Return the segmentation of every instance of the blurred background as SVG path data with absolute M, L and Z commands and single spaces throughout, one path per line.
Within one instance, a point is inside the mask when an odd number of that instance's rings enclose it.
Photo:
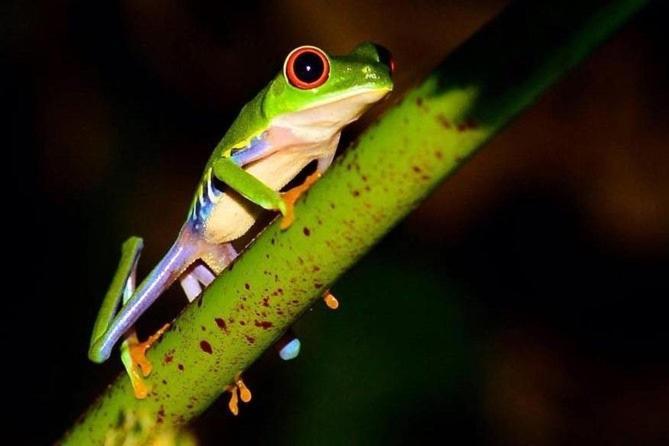
M 669 332 L 667 321 L 669 242 L 669 111 L 666 17 L 656 1 L 482 150 L 332 289 L 343 305 L 334 313 L 317 304 L 295 327 L 303 342 L 302 356 L 286 364 L 270 350 L 245 375 L 255 399 L 234 419 L 222 399 L 191 426 L 204 445 L 244 440 L 245 444 L 403 444 L 436 439 L 467 444 L 665 444 L 669 437 Z M 122 368 L 116 357 L 101 367 L 86 360 L 90 331 L 125 238 L 136 233 L 146 240 L 139 271 L 144 275 L 168 248 L 182 224 L 204 162 L 241 107 L 276 73 L 289 49 L 307 42 L 343 54 L 364 39 L 378 41 L 392 50 L 398 63 L 396 98 L 418 81 L 448 53 L 503 8 L 506 1 L 343 1 L 336 6 L 324 0 L 238 3 L 234 8 L 216 0 L 91 2 L 63 0 L 3 3 L 3 110 L 10 123 L 11 173 L 4 246 L 12 265 L 5 277 L 5 317 L 2 324 L 3 362 L 15 420 L 10 423 L 28 445 L 53 443 Z M 174 315 L 186 302 L 176 288 L 143 321 L 142 332 Z M 344 134 L 350 142 L 384 106 Z

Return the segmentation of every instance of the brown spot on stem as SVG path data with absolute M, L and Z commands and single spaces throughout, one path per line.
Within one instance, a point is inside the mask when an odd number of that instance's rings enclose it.
M 310 236 L 310 229 L 308 227 L 304 227 L 303 230 L 304 235 L 306 236 Z
M 205 340 L 201 340 L 203 341 L 200 341 L 200 346 L 201 350 L 209 354 L 212 354 L 212 348 L 210 344 L 210 343 Z
M 178 366 L 177 366 L 180 371 L 184 371 L 184 367 L 183 364 L 178 364 Z
M 215 321 L 218 327 L 227 333 L 227 326 L 225 320 L 221 318 L 215 318 Z
M 250 290 L 250 284 L 246 283 L 245 284 L 244 286 L 246 290 Z
M 436 117 L 441 126 L 448 129 L 452 128 L 452 124 L 451 123 L 445 115 L 441 113 L 439 113 Z
M 156 422 L 159 424 L 163 422 L 164 421 L 165 413 L 164 406 L 163 408 L 162 404 L 158 412 L 157 413 Z
M 269 321 L 261 321 L 255 320 L 255 326 L 263 328 L 265 330 L 270 328 L 274 325 Z
M 247 341 L 249 344 L 253 344 L 255 343 L 255 339 L 254 337 L 249 335 L 245 335 L 245 337 Z
M 166 354 L 163 359 L 164 359 L 164 363 L 167 364 L 171 363 L 173 360 L 173 355 L 171 354 Z
M 418 97 L 417 99 L 416 97 L 416 103 L 419 108 L 423 111 L 425 112 L 429 112 L 429 107 L 424 103 L 424 99 L 422 97 Z
M 464 132 L 470 130 L 472 130 L 478 128 L 478 124 L 473 119 L 469 118 L 464 121 L 458 124 L 456 129 L 460 132 Z

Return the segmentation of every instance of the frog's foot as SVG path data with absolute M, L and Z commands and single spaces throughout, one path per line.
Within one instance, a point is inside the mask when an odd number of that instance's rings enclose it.
M 238 373 L 235 377 L 234 384 L 228 385 L 225 390 L 231 394 L 231 396 L 228 405 L 229 409 L 233 415 L 237 416 L 239 412 L 238 403 L 240 398 L 242 402 L 246 403 L 250 402 L 252 398 L 252 394 L 241 378 L 241 373 Z
M 134 330 L 127 334 L 124 341 L 121 346 L 121 358 L 131 381 L 135 396 L 139 399 L 144 399 L 148 393 L 148 388 L 143 379 L 151 373 L 152 367 L 151 363 L 146 357 L 146 352 L 162 335 L 170 327 L 170 323 L 166 324 L 153 335 L 149 337 L 146 341 L 140 342 Z
M 142 342 L 139 342 L 136 336 L 134 338 L 134 343 L 130 338 L 128 342 L 128 347 L 132 363 L 140 369 L 144 377 L 146 377 L 152 372 L 152 365 L 146 356 L 146 353 L 151 346 L 160 339 L 160 338 L 170 326 L 170 324 L 166 322 L 158 331 Z
M 334 310 L 338 309 L 339 305 L 339 302 L 335 296 L 331 294 L 329 290 L 323 294 L 323 299 L 328 308 Z
M 135 398 L 142 400 L 148 395 L 149 390 L 145 383 L 139 368 L 136 363 L 133 362 L 132 356 L 130 353 L 131 348 L 130 346 L 138 343 L 136 330 L 132 330 L 130 333 L 126 334 L 125 339 L 121 345 L 121 360 L 130 380 L 130 384 L 132 385 L 132 389 L 135 394 Z
M 282 198 L 286 207 L 286 211 L 284 214 L 280 225 L 281 229 L 286 229 L 291 226 L 294 220 L 294 205 L 301 195 L 309 189 L 320 177 L 321 173 L 317 170 L 306 178 L 302 184 L 297 186 L 282 194 Z
M 121 358 L 132 385 L 135 397 L 138 399 L 144 399 L 148 394 L 148 388 L 136 363 L 134 363 L 130 352 L 131 348 L 130 346 L 139 342 L 136 333 L 133 329 L 131 333 L 127 334 L 125 339 L 121 345 Z

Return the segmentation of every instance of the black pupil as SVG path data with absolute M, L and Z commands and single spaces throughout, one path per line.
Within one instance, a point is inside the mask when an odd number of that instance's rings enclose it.
M 304 52 L 297 57 L 294 63 L 294 71 L 299 80 L 305 83 L 312 83 L 320 78 L 324 70 L 324 64 L 322 58 L 313 52 Z

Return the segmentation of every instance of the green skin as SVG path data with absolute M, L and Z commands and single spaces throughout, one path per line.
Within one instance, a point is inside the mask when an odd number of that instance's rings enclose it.
M 343 127 L 357 118 L 392 89 L 391 68 L 383 58 L 378 47 L 370 43 L 363 43 L 346 56 L 328 56 L 329 75 L 323 84 L 312 88 L 297 88 L 290 82 L 285 63 L 282 71 L 242 109 L 239 115 L 215 149 L 206 166 L 187 219 L 174 245 L 144 281 L 135 290 L 135 273 L 142 246 L 141 238 L 131 237 L 123 246 L 121 260 L 97 317 L 90 344 L 89 359 L 99 363 L 107 360 L 114 345 L 123 338 L 122 359 L 134 385 L 139 378 L 134 362 L 128 350 L 128 339 L 135 336 L 132 328 L 137 320 L 164 291 L 177 280 L 181 280 L 189 300 L 193 300 L 201 290 L 200 285 L 207 285 L 237 256 L 230 242 L 246 233 L 256 219 L 261 208 L 279 211 L 286 217 L 293 203 L 286 203 L 279 190 L 313 161 L 317 161 L 317 172 L 322 173 L 330 165 Z M 225 190 L 213 185 L 214 178 L 225 184 Z M 205 266 L 193 266 L 198 260 Z M 229 194 L 230 189 L 240 194 Z M 248 201 L 259 207 L 249 206 Z

